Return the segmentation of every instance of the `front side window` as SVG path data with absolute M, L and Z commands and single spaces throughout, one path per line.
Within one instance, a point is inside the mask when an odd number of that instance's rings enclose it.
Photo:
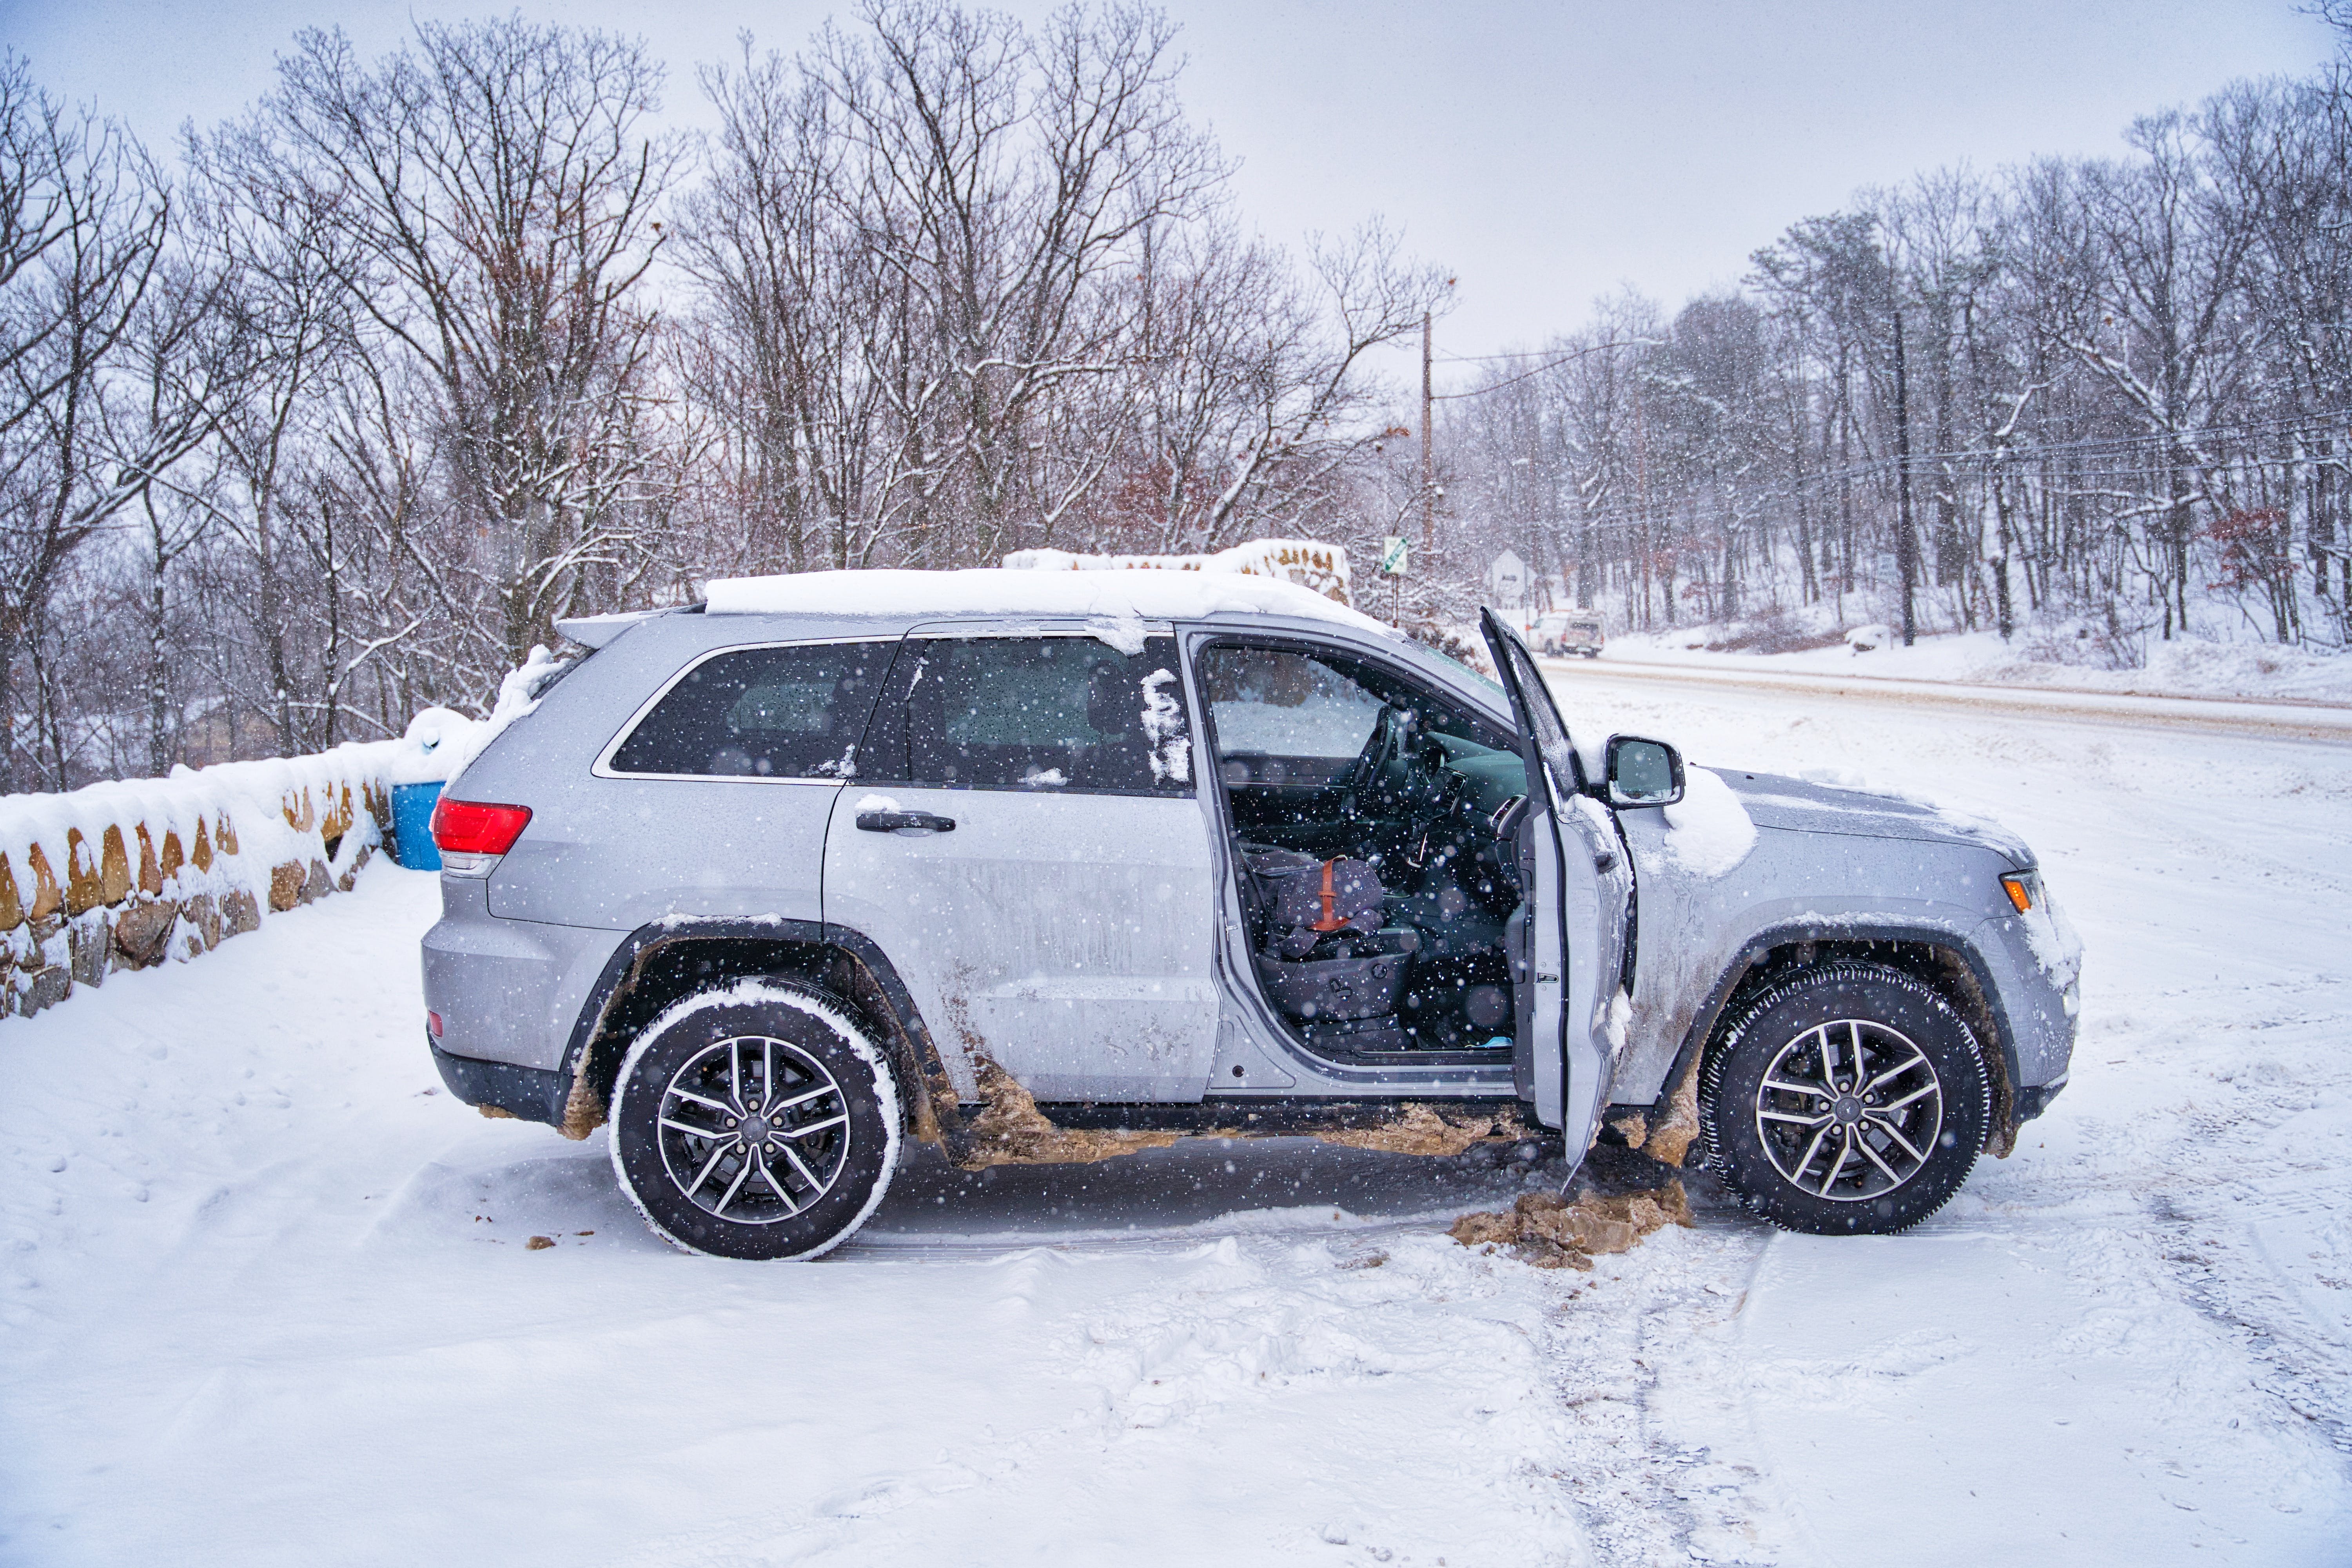
M 1291 649 L 1218 646 L 1205 651 L 1201 663 L 1202 683 L 1221 752 L 1341 761 L 1354 759 L 1362 750 L 1384 707 L 1383 699 L 1337 665 Z
M 1192 795 L 1192 738 L 1172 637 L 1146 638 L 1140 653 L 1129 654 L 1091 637 L 934 637 L 909 640 L 892 682 L 895 719 L 878 729 L 870 777 L 945 788 Z
M 1221 765 L 1228 784 L 1309 782 L 1335 777 L 1366 752 L 1384 710 L 1393 708 L 1408 715 L 1416 732 L 1461 742 L 1447 752 L 1517 752 L 1513 737 L 1448 701 L 1442 701 L 1382 668 L 1338 654 L 1314 654 L 1293 648 L 1217 645 L 1202 651 L 1199 677 L 1214 730 Z
M 856 749 L 894 647 L 888 641 L 734 648 L 701 660 L 673 686 L 614 752 L 608 766 L 616 773 L 831 780 L 856 773 Z

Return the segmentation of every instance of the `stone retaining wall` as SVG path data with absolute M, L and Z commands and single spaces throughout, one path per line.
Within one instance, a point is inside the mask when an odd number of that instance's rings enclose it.
M 541 647 L 505 679 L 489 718 L 476 720 L 439 707 L 420 712 L 401 739 L 344 745 L 311 755 L 176 769 L 165 779 L 100 783 L 71 793 L 0 796 L 0 1017 L 32 1015 L 119 971 L 192 959 L 278 913 L 352 888 L 362 865 L 386 842 L 393 785 L 451 779 L 502 728 L 532 711 L 539 692 L 565 668 Z
M 405 762 L 404 742 L 343 746 L 316 756 L 178 771 L 169 779 L 102 784 L 63 795 L 0 797 L 0 1016 L 30 1016 L 117 972 L 194 958 L 229 938 L 257 929 L 265 917 L 351 888 L 360 868 L 383 843 L 390 824 L 387 770 Z

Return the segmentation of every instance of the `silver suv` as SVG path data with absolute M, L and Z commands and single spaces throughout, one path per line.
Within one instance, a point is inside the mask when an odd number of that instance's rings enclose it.
M 1892 1232 L 1933 1213 L 2066 1081 L 2080 952 L 2019 841 L 1923 806 L 1782 778 L 1685 767 L 1671 746 L 1630 736 L 1575 744 L 1520 639 L 1490 616 L 1484 627 L 1501 685 L 1305 589 L 1197 574 L 833 573 L 717 583 L 690 608 L 564 624 L 586 647 L 447 788 L 435 820 L 446 908 L 422 944 L 431 1052 L 458 1099 L 582 1137 L 608 1120 L 617 1177 L 657 1232 L 686 1247 L 736 1258 L 813 1257 L 840 1243 L 876 1208 L 910 1138 L 966 1166 L 1098 1159 L 1194 1135 L 1314 1134 L 1360 1146 L 1450 1155 L 1480 1140 L 1558 1136 L 1576 1157 L 1604 1133 L 1676 1162 L 1694 1141 L 1748 1205 L 1777 1224 L 1814 1232 Z

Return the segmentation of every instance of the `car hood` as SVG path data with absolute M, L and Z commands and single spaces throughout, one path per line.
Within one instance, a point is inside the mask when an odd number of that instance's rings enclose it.
M 1980 846 L 2006 857 L 2018 869 L 2032 867 L 2035 858 L 2022 840 L 1994 821 L 1915 800 L 1780 775 L 1727 769 L 1714 770 L 1736 793 L 1756 826 L 1789 831 Z

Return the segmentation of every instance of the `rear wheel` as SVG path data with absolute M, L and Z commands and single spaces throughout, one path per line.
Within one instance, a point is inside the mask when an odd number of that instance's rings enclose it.
M 1892 1233 L 1933 1215 L 1960 1188 L 1987 1139 L 1990 1089 L 1979 1043 L 1941 994 L 1911 975 L 1880 965 L 1842 962 L 1808 970 L 1769 986 L 1729 1023 L 1702 1077 L 1699 1109 L 1712 1163 L 1751 1211 L 1786 1228 L 1815 1234 Z
M 624 1188 L 657 1234 L 689 1250 L 743 1259 L 811 1258 L 833 1248 L 857 1228 L 880 1203 L 897 1163 L 901 1131 L 900 1098 L 887 1058 L 839 1005 L 813 992 L 773 983 L 748 982 L 688 998 L 659 1016 L 640 1035 L 619 1072 L 611 1116 L 613 1161 Z

